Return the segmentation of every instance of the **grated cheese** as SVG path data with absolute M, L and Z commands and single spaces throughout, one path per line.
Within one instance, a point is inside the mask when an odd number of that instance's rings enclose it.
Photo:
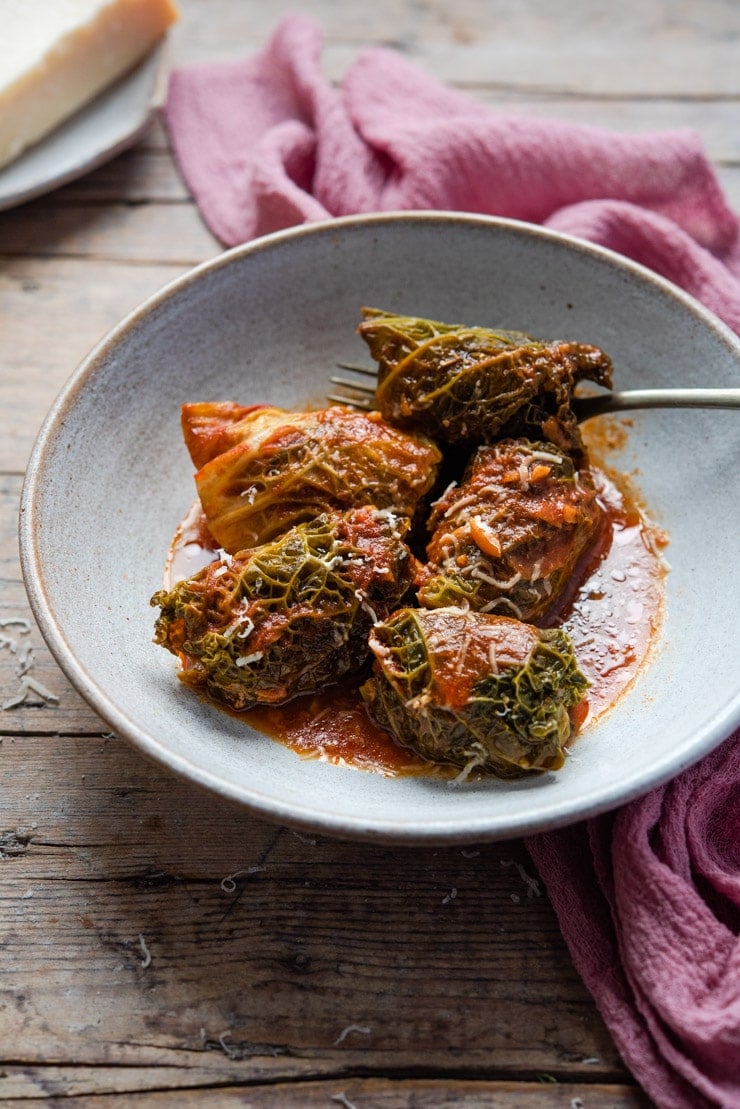
M 490 612 L 501 605 L 507 608 L 514 613 L 516 619 L 523 620 L 523 615 L 521 609 L 513 602 L 509 598 L 503 597 L 498 597 L 481 608 L 481 612 L 486 613 Z
M 346 1109 L 357 1109 L 356 1105 L 348 1099 L 345 1093 L 341 1092 L 340 1094 L 332 1095 L 331 1100 L 340 1103 Z
M 495 646 L 492 642 L 489 646 L 489 663 L 491 672 L 494 676 L 498 676 L 500 673 L 497 660 Z
M 142 934 L 139 934 L 139 941 L 143 957 L 141 964 L 142 968 L 144 969 L 148 968 L 152 961 L 152 957 Z
M 242 623 L 241 629 L 236 634 L 236 638 L 241 639 L 246 639 L 254 629 L 255 625 L 251 618 L 247 617 Z
M 557 465 L 561 465 L 563 461 L 563 457 L 541 450 L 534 450 L 530 452 L 531 458 L 544 462 L 552 463 Z
M 449 787 L 455 787 L 465 782 L 475 768 L 485 762 L 486 753 L 480 742 L 474 742 L 471 746 L 471 750 L 475 752 L 457 776 L 447 782 Z
M 350 1033 L 358 1033 L 368 1035 L 372 1032 L 370 1026 L 363 1026 L 355 1024 L 350 1024 L 344 1028 L 334 1042 L 334 1046 L 336 1046 L 342 1042 Z
M 502 581 L 495 578 L 476 567 L 471 572 L 471 576 L 501 590 L 507 590 L 512 588 L 521 580 L 522 576 L 520 572 L 515 572 L 511 578 Z
M 31 631 L 31 625 L 25 618 L 8 618 L 0 620 L 0 628 L 15 627 L 19 627 L 21 634 L 29 634 Z
M 353 592 L 354 594 L 359 601 L 361 606 L 370 616 L 374 624 L 378 624 L 379 620 L 377 614 L 373 608 L 369 603 L 365 595 L 359 588 Z
M 237 887 L 234 879 L 243 876 L 250 876 L 261 871 L 263 867 L 259 865 L 254 865 L 250 867 L 236 872 L 222 879 L 220 885 L 222 890 L 227 893 L 234 893 Z
M 26 673 L 21 677 L 20 684 L 20 691 L 16 696 L 4 702 L 0 708 L 7 710 L 16 707 L 25 702 L 29 692 L 35 693 L 45 701 L 51 703 L 58 703 L 60 698 L 40 682 Z
M 263 658 L 263 652 L 258 651 L 247 655 L 239 657 L 235 659 L 235 665 L 238 667 L 244 667 Z
M 527 895 L 528 899 L 541 896 L 541 889 L 538 881 L 528 874 L 522 865 L 514 859 L 500 859 L 500 865 L 505 868 L 509 868 L 513 866 L 517 871 L 527 890 Z

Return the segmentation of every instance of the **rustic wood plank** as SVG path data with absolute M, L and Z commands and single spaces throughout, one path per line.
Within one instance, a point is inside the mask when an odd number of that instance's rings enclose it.
M 15 475 L 0 475 L 0 737 L 26 733 L 86 730 L 99 734 L 104 729 L 99 719 L 73 690 L 57 666 L 44 642 L 32 617 L 21 579 L 16 534 L 21 478 Z M 22 682 L 24 674 L 33 677 L 57 700 L 45 698 L 33 692 L 24 693 Z
M 273 827 L 149 765 L 118 740 L 6 736 L 0 749 L 4 782 L 0 847 L 0 927 L 6 956 L 0 967 L 0 1045 L 8 1062 L 197 1067 L 219 1065 L 242 1080 L 347 1073 L 358 1067 L 380 1074 L 422 1068 L 469 1077 L 516 1077 L 541 1073 L 616 1082 L 627 1078 L 613 1045 L 568 957 L 549 900 L 532 889 L 533 867 L 519 842 L 467 848 L 408 849 L 345 843 Z
M 104 1098 L 115 1092 L 118 1109 L 144 1105 L 207 1105 L 212 1108 L 245 1103 L 253 1109 L 285 1109 L 290 1105 L 306 1109 L 336 1105 L 351 1109 L 474 1109 L 505 1106 L 509 1109 L 649 1109 L 650 1101 L 636 1088 L 622 1085 L 558 1083 L 550 1082 L 545 1075 L 540 1082 L 516 1082 L 455 1079 L 335 1078 L 260 1086 L 251 1084 L 239 1085 L 238 1075 L 228 1084 L 215 1089 L 202 1088 L 221 1077 L 202 1068 L 202 1075 L 173 1068 L 119 1068 L 5 1067 L 4 1099 L 74 1098 L 79 1109 L 89 1109 L 109 1103 Z M 168 1091 L 160 1087 L 172 1084 Z
M 730 0 L 720 0 L 699 10 L 690 0 L 625 0 L 616 11 L 583 0 L 555 0 L 545 5 L 536 0 L 525 0 L 513 6 L 505 1 L 461 0 L 420 5 L 411 0 L 381 0 L 371 5 L 338 5 L 326 0 L 277 0 L 269 5 L 252 0 L 236 5 L 227 0 L 184 0 L 182 21 L 173 34 L 175 63 L 239 56 L 262 46 L 281 17 L 296 10 L 318 21 L 327 39 L 323 63 L 330 77 L 339 77 L 363 45 L 394 46 L 447 81 L 480 84 L 493 81 L 527 90 L 642 95 L 737 95 L 740 91 L 740 74 L 735 41 L 740 30 L 740 8 Z
M 0 254 L 45 257 L 75 257 L 95 261 L 117 261 L 161 263 L 186 267 L 220 252 L 221 248 L 200 220 L 192 203 L 150 204 L 137 205 L 125 204 L 90 205 L 86 204 L 55 204 L 54 200 L 42 199 L 0 214 Z

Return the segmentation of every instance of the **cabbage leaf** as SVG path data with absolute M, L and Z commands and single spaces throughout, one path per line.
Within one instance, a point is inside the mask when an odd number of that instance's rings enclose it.
M 498 613 L 537 623 L 577 586 L 585 568 L 581 561 L 595 546 L 605 518 L 589 470 L 576 471 L 572 459 L 553 444 L 519 439 L 503 441 L 477 450 L 460 485 L 451 485 L 433 507 L 429 522 L 433 533 L 427 548 L 428 563 L 420 568 L 417 578 L 419 604 L 433 608 L 468 605 L 478 611 Z
M 503 778 L 519 777 L 531 771 L 558 770 L 564 762 L 564 748 L 572 732 L 569 710 L 583 700 L 588 684 L 577 665 L 570 638 L 562 629 L 540 630 L 516 620 L 455 608 L 432 610 L 402 608 L 371 630 L 369 643 L 374 656 L 372 675 L 360 688 L 370 714 L 403 745 L 432 762 L 448 762 L 468 772 L 475 770 Z
M 194 479 L 210 533 L 225 550 L 232 553 L 257 546 L 320 514 L 367 504 L 390 509 L 400 516 L 413 517 L 419 500 L 432 488 L 441 456 L 436 446 L 427 439 L 390 426 L 378 413 L 362 413 L 340 406 L 308 412 L 290 412 L 271 406 L 243 407 L 217 403 L 184 405 L 182 418 L 185 440 L 198 471 Z
M 389 512 L 360 507 L 343 514 L 325 514 L 293 528 L 274 541 L 232 556 L 223 551 L 220 557 L 193 576 L 153 595 L 151 604 L 161 609 L 155 624 L 155 642 L 179 657 L 183 666 L 178 675 L 184 683 L 239 711 L 260 704 L 279 704 L 299 694 L 316 691 L 359 669 L 368 658 L 368 631 L 374 622 L 385 618 L 401 603 L 413 575 L 413 560 L 403 540 L 407 524 Z
M 451 324 L 365 308 L 359 330 L 379 368 L 375 402 L 385 418 L 401 427 L 423 431 L 436 441 L 450 443 L 487 443 L 503 437 L 522 436 L 547 440 L 577 455 L 582 451 L 582 441 L 571 403 L 574 386 L 583 379 L 611 388 L 611 361 L 600 348 L 578 342 L 537 340 L 521 332 Z

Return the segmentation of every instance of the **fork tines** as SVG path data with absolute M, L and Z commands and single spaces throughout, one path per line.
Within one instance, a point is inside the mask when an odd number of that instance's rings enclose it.
M 373 410 L 375 406 L 374 401 L 375 387 L 374 380 L 372 385 L 362 380 L 351 379 L 346 377 L 333 376 L 329 378 L 331 383 L 349 391 L 349 395 L 345 393 L 334 393 L 328 394 L 328 399 L 341 404 L 369 411 Z M 347 370 L 366 378 L 376 378 L 377 373 L 376 369 L 350 363 L 338 362 L 337 367 L 343 370 Z

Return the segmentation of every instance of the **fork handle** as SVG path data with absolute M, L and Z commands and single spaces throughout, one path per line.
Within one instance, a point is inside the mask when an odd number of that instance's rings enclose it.
M 740 408 L 740 388 L 705 389 L 701 388 L 671 388 L 657 389 L 633 390 L 573 398 L 573 408 L 580 423 L 601 414 L 644 408 L 667 408 L 690 407 L 715 408 Z

